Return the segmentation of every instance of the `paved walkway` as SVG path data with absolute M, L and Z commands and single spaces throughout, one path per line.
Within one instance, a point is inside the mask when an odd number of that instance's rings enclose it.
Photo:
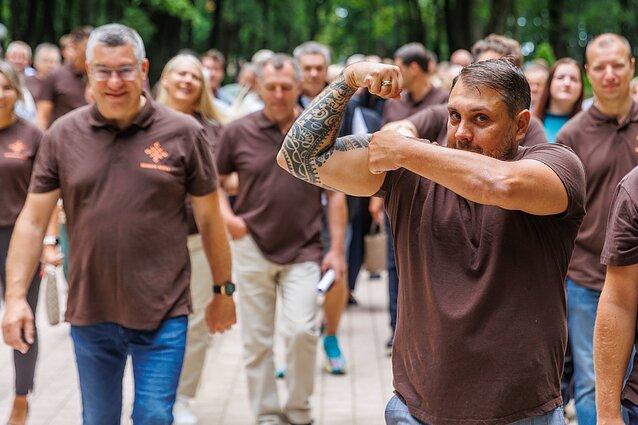
M 316 387 L 312 402 L 316 425 L 383 425 L 383 408 L 392 391 L 390 358 L 386 357 L 384 345 L 389 333 L 387 309 L 386 279 L 369 281 L 362 272 L 356 294 L 359 305 L 348 309 L 342 320 L 340 335 L 341 345 L 349 364 L 349 373 L 344 376 L 332 376 L 320 371 L 324 358 L 321 350 L 318 356 Z M 70 425 L 81 424 L 81 410 L 77 376 L 68 325 L 49 326 L 42 308 L 37 315 L 40 334 L 40 353 L 36 376 L 36 390 L 31 398 L 30 425 Z M 230 333 L 214 337 L 213 344 L 208 353 L 203 382 L 193 407 L 202 425 L 249 425 L 253 423 L 247 399 L 247 392 L 241 359 L 241 349 L 238 330 L 236 326 Z M 0 424 L 4 424 L 8 415 L 13 395 L 13 368 L 11 351 L 0 343 Z M 132 382 L 129 370 L 125 377 L 123 423 L 129 423 L 132 394 Z M 283 399 L 285 389 L 282 381 L 279 389 Z

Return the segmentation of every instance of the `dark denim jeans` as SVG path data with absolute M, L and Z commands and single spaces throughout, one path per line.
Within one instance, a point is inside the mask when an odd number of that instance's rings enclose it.
M 573 362 L 574 395 L 577 418 L 579 425 L 596 425 L 595 389 L 595 382 L 593 356 L 593 333 L 600 292 L 582 286 L 567 278 L 567 315 L 569 338 Z
M 385 221 L 387 240 L 387 260 L 388 282 L 390 324 L 393 336 L 396 328 L 397 314 L 398 284 L 399 285 L 395 258 L 393 238 L 392 230 L 387 216 L 386 214 Z
M 408 408 L 398 396 L 394 395 L 389 401 L 385 410 L 385 417 L 386 425 L 428 425 L 420 421 L 409 413 Z M 512 425 L 564 425 L 565 423 L 562 405 L 561 406 L 545 414 L 538 416 L 524 419 L 512 423 Z
M 173 421 L 172 411 L 182 366 L 186 341 L 188 319 L 185 315 L 164 320 L 158 329 L 151 331 L 144 331 L 129 329 L 113 323 L 105 323 L 87 326 L 72 326 L 71 331 L 78 369 L 82 399 L 84 425 L 120 425 L 122 403 L 122 379 L 128 355 L 131 355 L 135 386 L 135 396 L 132 417 L 134 425 L 170 425 Z

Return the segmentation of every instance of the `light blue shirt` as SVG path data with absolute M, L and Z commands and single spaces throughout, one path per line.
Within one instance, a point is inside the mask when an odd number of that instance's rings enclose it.
M 547 138 L 550 143 L 555 143 L 556 139 L 558 133 L 565 123 L 569 120 L 569 116 L 565 115 L 554 115 L 546 112 L 543 122 L 546 133 Z

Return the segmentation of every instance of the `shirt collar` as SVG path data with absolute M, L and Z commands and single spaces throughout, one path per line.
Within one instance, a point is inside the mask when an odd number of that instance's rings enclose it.
M 141 128 L 148 128 L 154 120 L 156 107 L 155 103 L 144 90 L 142 94 L 146 100 L 144 105 L 137 114 L 131 124 L 131 126 L 135 126 Z M 96 104 L 91 105 L 89 123 L 92 127 L 115 127 L 112 121 L 108 120 L 102 116 Z
M 277 124 L 269 119 L 266 115 L 262 109 L 257 115 L 256 118 L 256 123 L 258 127 L 258 128 L 263 129 L 278 128 Z
M 599 125 L 608 124 L 612 124 L 620 127 L 624 127 L 626 125 L 631 122 L 638 122 L 638 104 L 632 100 L 632 106 L 627 118 L 625 118 L 622 122 L 618 122 L 615 117 L 605 115 L 594 105 L 591 106 L 588 111 L 591 118 L 595 124 Z

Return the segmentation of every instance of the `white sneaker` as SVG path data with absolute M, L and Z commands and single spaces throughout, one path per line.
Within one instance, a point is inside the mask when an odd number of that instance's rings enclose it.
M 192 410 L 189 399 L 184 397 L 180 397 L 178 396 L 174 405 L 173 412 L 174 420 L 173 425 L 195 425 L 198 423 L 198 419 Z

